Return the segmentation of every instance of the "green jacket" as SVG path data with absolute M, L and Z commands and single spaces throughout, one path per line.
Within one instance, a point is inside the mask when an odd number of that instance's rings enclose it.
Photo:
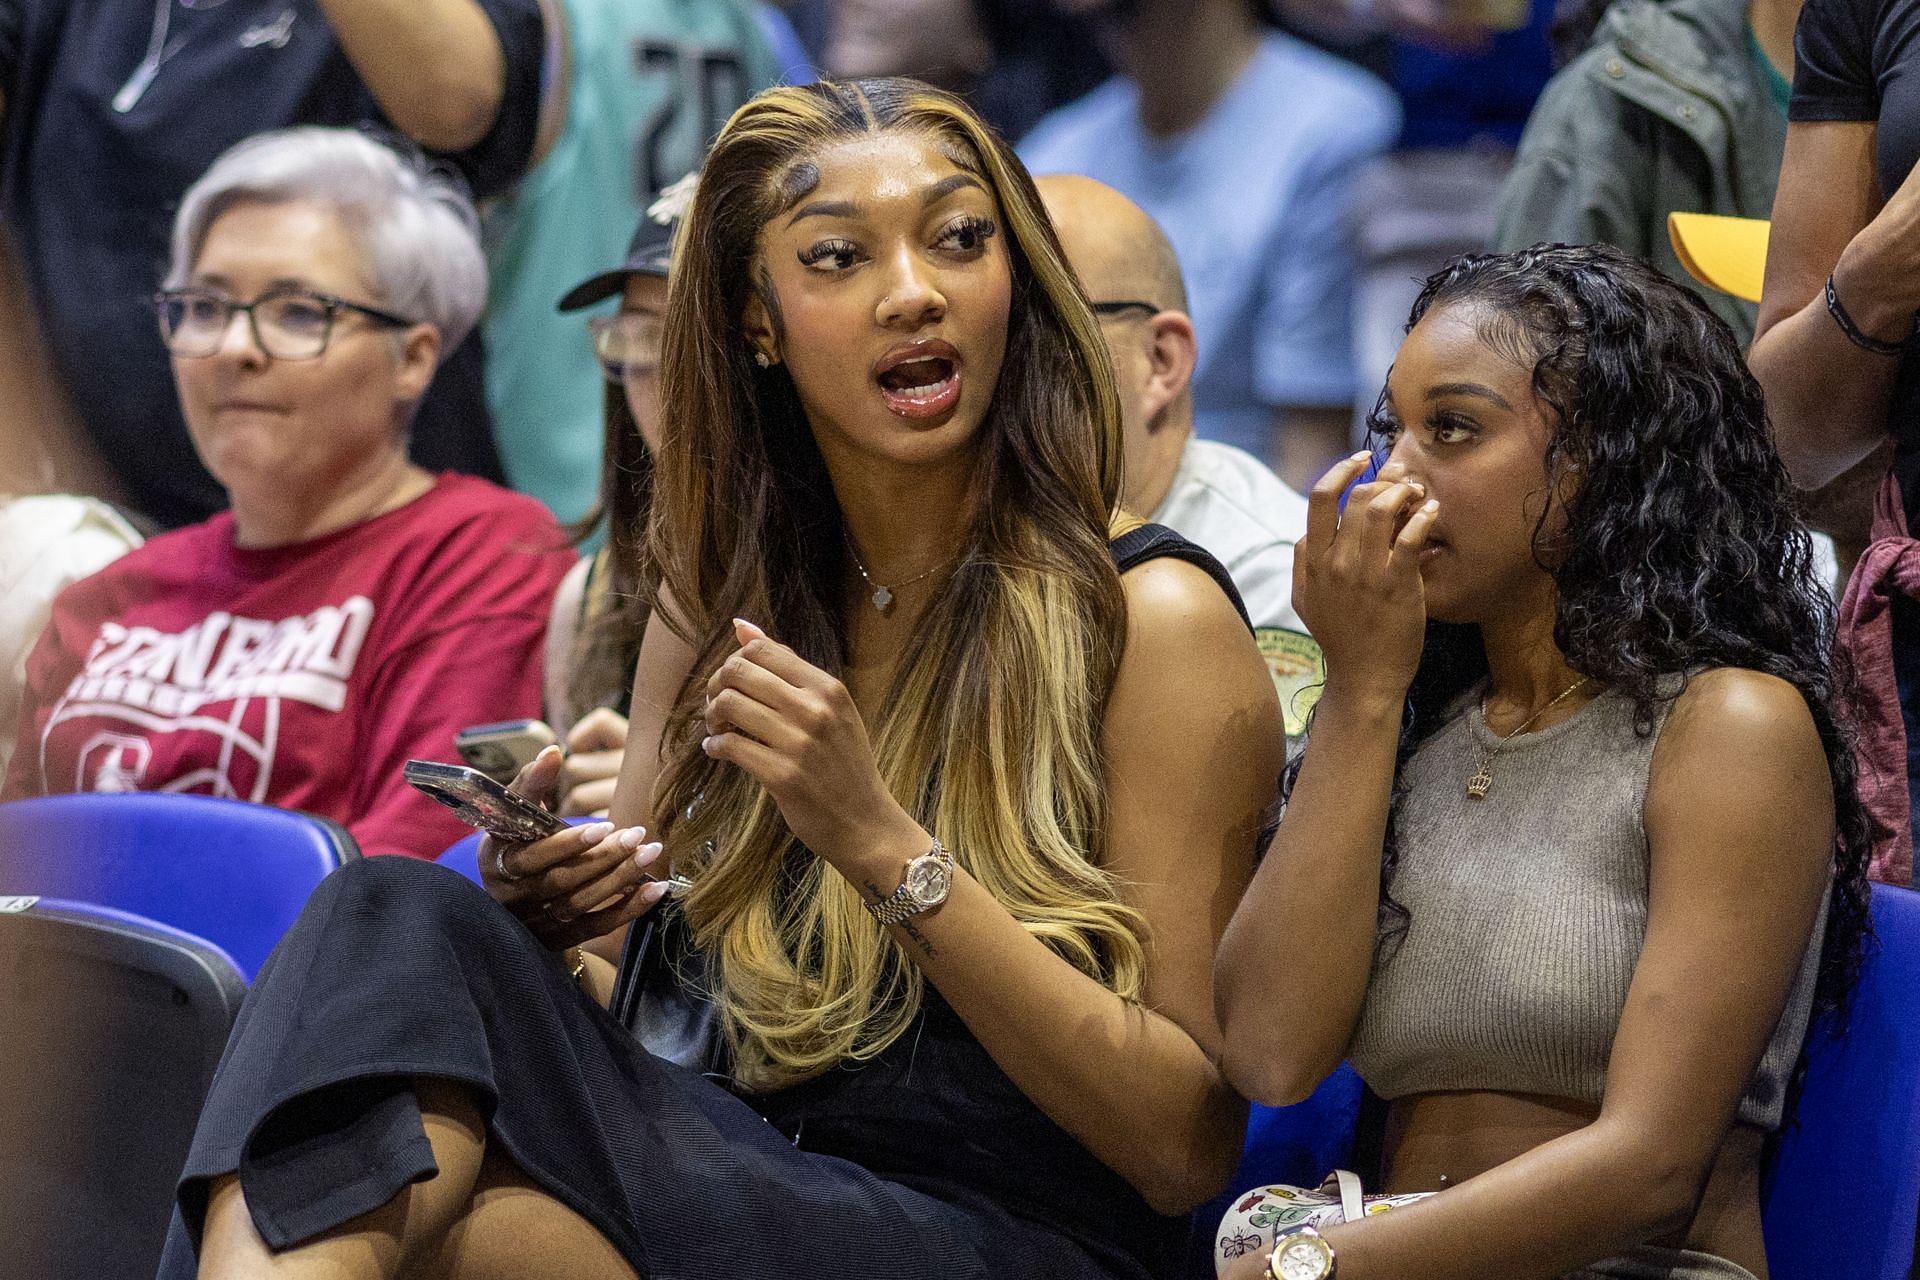
M 1540 242 L 1608 243 L 1647 259 L 1676 280 L 1694 285 L 1672 250 L 1666 226 L 1669 211 L 1690 211 L 1763 218 L 1769 217 L 1785 139 L 1786 121 L 1747 37 L 1745 0 L 1621 0 L 1610 8 L 1587 48 L 1549 83 L 1529 121 L 1501 198 L 1493 248 L 1504 252 Z M 1693 286 L 1735 330 L 1744 346 L 1752 341 L 1757 307 L 1698 285 Z

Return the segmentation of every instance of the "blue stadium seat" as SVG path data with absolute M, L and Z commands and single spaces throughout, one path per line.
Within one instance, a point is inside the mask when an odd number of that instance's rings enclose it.
M 1254 1188 L 1277 1183 L 1313 1187 L 1334 1169 L 1352 1167 L 1364 1085 L 1350 1065 L 1343 1062 L 1305 1101 L 1292 1106 L 1275 1108 L 1256 1104 L 1251 1107 L 1240 1163 L 1226 1193 L 1194 1211 L 1182 1273 L 1192 1280 L 1212 1280 L 1215 1273 L 1213 1247 L 1219 1223 L 1235 1199 Z
M 1920 1208 L 1920 892 L 1875 884 L 1872 905 L 1877 941 L 1867 957 L 1843 1036 L 1817 1025 L 1808 1045 L 1806 1079 L 1793 1125 L 1783 1133 L 1763 1190 L 1763 1220 L 1771 1280 L 1907 1280 L 1915 1263 L 1915 1227 Z
M 360 853 L 350 835 L 336 824 L 317 817 L 231 800 L 161 793 L 85 794 L 40 797 L 0 805 L 0 894 L 49 896 L 95 903 L 144 915 L 214 942 L 233 958 L 249 982 L 324 875 Z
M 174 1184 L 188 1150 L 198 1113 L 246 989 L 245 979 L 229 956 L 205 940 L 133 914 L 89 904 L 46 899 L 0 899 L 0 1168 L 0 1273 L 39 1280 L 150 1280 L 157 1268 L 173 1202 Z

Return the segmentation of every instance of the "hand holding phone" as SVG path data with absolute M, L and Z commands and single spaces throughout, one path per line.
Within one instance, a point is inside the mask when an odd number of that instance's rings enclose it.
M 504 788 L 490 781 L 458 783 L 463 801 L 477 790 L 497 805 L 496 789 L 529 821 L 555 824 L 556 832 L 527 841 L 518 837 L 523 828 L 495 821 L 505 811 L 474 806 L 474 821 L 489 833 L 479 849 L 480 880 L 488 893 L 516 916 L 550 949 L 558 950 L 600 937 L 643 915 L 674 891 L 685 890 L 686 880 L 664 880 L 654 873 L 665 870 L 662 847 L 641 827 L 618 829 L 609 821 L 569 827 L 539 802 L 550 802 L 563 764 L 558 747 L 544 750 Z M 447 770 L 472 774 L 460 767 L 421 762 L 427 768 L 408 771 L 437 782 Z
M 421 760 L 408 760 L 402 774 L 409 783 L 454 811 L 462 820 L 492 836 L 511 843 L 529 843 L 567 830 L 566 822 L 542 806 L 521 796 L 478 770 L 464 766 Z

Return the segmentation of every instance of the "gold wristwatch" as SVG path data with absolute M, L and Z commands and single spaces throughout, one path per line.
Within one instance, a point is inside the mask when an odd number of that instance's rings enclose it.
M 1271 1280 L 1334 1280 L 1336 1259 L 1332 1246 L 1313 1226 L 1307 1225 L 1279 1239 L 1269 1259 L 1268 1274 Z
M 929 852 L 908 862 L 901 884 L 892 895 L 882 901 L 865 903 L 866 909 L 883 925 L 895 925 L 915 915 L 938 906 L 946 900 L 952 885 L 953 858 L 936 837 Z

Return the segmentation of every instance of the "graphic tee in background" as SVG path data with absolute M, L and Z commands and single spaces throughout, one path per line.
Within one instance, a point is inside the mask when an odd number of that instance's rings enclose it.
M 385 117 L 341 49 L 315 0 L 234 0 L 206 9 L 136 0 L 0 0 L 0 221 L 16 246 L 58 375 L 92 441 L 118 476 L 131 506 L 170 528 L 203 519 L 226 504 L 225 494 L 201 465 L 189 440 L 150 301 L 165 269 L 172 220 L 183 193 L 227 147 L 254 133 L 294 124 L 385 126 Z M 538 0 L 477 0 L 500 36 L 506 64 L 506 90 L 499 116 L 485 140 L 451 160 L 482 197 L 501 190 L 523 170 L 534 139 L 545 38 Z M 427 467 L 500 475 L 486 420 L 479 341 L 471 338 L 444 364 L 413 425 L 412 455 Z M 142 93 L 122 93 L 144 60 L 159 14 L 168 25 L 164 56 Z
M 365 853 L 435 857 L 467 830 L 449 812 L 402 781 L 407 758 L 452 759 L 452 734 L 473 723 L 539 716 L 542 644 L 550 598 L 573 559 L 554 520 L 537 502 L 473 478 L 447 474 L 425 495 L 389 513 L 305 543 L 267 549 L 236 548 L 230 514 L 156 538 L 58 596 L 47 629 L 29 661 L 19 737 L 2 798 L 50 792 L 152 790 L 224 796 L 318 813 L 348 827 Z
M 692 170 L 732 111 L 782 75 L 753 5 L 742 0 L 564 0 L 569 71 L 564 121 L 551 149 L 504 202 L 489 213 L 491 295 L 483 325 L 488 353 L 486 384 L 498 449 L 511 485 L 544 501 L 564 521 L 578 520 L 592 507 L 599 489 L 605 381 L 591 349 L 583 315 L 557 313 L 558 299 L 582 279 L 618 265 L 642 213 L 660 191 Z M 596 313 L 612 313 L 618 303 L 610 300 Z
M 1346 226 L 1352 176 L 1363 161 L 1385 151 L 1399 134 L 1400 116 L 1393 93 L 1372 75 L 1283 33 L 1265 35 L 1248 66 L 1197 126 L 1183 135 L 1153 138 L 1140 125 L 1137 86 L 1120 76 L 1045 118 L 1020 144 L 1019 153 L 1033 173 L 1082 173 L 1115 188 L 1137 203 L 1163 227 L 1175 248 L 1187 281 L 1200 354 L 1193 384 L 1196 434 L 1269 457 L 1277 408 L 1347 406 L 1357 394 L 1351 348 L 1351 284 L 1354 266 Z

